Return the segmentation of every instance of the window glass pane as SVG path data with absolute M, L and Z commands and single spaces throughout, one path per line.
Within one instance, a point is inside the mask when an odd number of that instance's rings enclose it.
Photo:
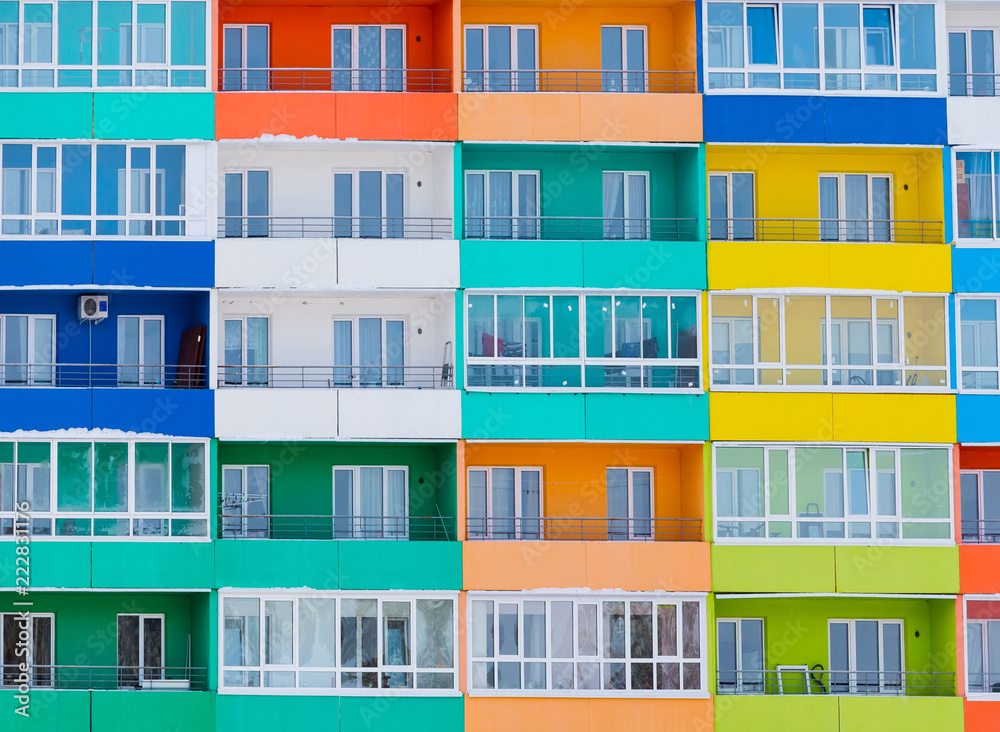
M 863 10 L 863 14 L 865 41 L 865 57 L 867 65 L 877 65 L 890 66 L 894 64 L 893 53 L 892 22 L 891 8 L 885 7 L 870 7 L 866 6 Z
M 763 670 L 763 621 L 746 619 L 741 621 L 741 667 L 744 672 Z
M 135 506 L 137 511 L 146 512 L 163 512 L 169 510 L 168 486 L 168 455 L 170 447 L 168 443 L 136 443 L 135 448 L 136 463 L 135 474 Z
M 117 443 L 99 442 L 94 444 L 94 511 L 128 511 L 128 443 Z
M 845 511 L 843 460 L 843 450 L 839 448 L 811 448 L 801 447 L 796 449 L 796 513 L 798 517 L 797 536 L 803 539 L 845 538 L 845 529 L 843 519 Z
M 787 3 L 783 4 L 782 17 L 784 22 L 783 31 L 783 65 L 788 68 L 802 68 L 815 69 L 819 67 L 818 20 L 818 6 L 814 4 Z
M 32 511 L 48 511 L 50 506 L 50 445 L 46 443 L 26 443 L 22 442 L 17 444 L 17 471 L 16 502 L 22 502 L 27 501 Z
M 740 68 L 744 67 L 742 5 L 738 3 L 730 3 L 708 2 L 707 7 L 708 35 L 708 63 L 710 67 L 729 68 Z
M 825 3 L 824 7 L 825 45 L 825 60 L 827 68 L 842 69 L 860 69 L 859 12 L 859 5 Z
M 990 152 L 957 152 L 955 157 L 958 176 L 956 187 L 958 226 L 958 234 L 960 238 L 993 238 L 993 190 Z
M 126 149 L 124 145 L 98 145 L 97 150 L 97 189 L 98 193 L 96 211 L 97 215 L 123 215 L 127 212 L 125 208 L 126 184 Z M 125 234 L 123 227 L 116 227 L 115 231 L 106 233 Z
M 57 478 L 57 511 L 90 511 L 92 507 L 92 443 L 60 442 L 57 446 L 58 469 Z
M 24 52 L 23 60 L 27 63 L 52 63 L 53 57 L 52 3 L 24 4 Z
M 580 354 L 580 323 L 579 296 L 554 296 L 552 300 L 553 340 L 553 358 L 578 358 Z
M 750 64 L 764 64 L 777 65 L 776 6 L 750 6 L 746 8 L 747 16 L 747 32 Z
M 150 64 L 165 63 L 166 23 L 166 5 L 140 4 L 137 7 L 137 35 L 136 43 L 137 51 L 137 62 Z
M 183 443 L 175 443 L 171 446 L 172 454 L 172 510 L 185 512 L 190 511 L 203 511 L 205 507 L 205 445 L 198 443 L 187 444 Z
M 682 602 L 682 629 L 682 654 L 684 658 L 700 658 L 700 608 L 698 602 Z
M 293 659 L 292 642 L 292 615 L 293 603 L 289 601 L 278 601 L 266 600 L 265 605 L 265 630 L 264 634 L 265 648 L 264 664 L 291 664 Z
M 948 453 L 945 449 L 923 448 L 902 448 L 900 452 L 902 497 L 902 517 L 907 518 L 938 518 L 946 520 L 950 518 L 948 469 Z
M 787 365 L 826 365 L 826 298 L 813 296 L 794 296 L 785 298 L 785 332 L 786 361 Z M 825 376 L 820 369 L 794 369 L 788 371 L 786 381 L 790 385 L 817 385 L 825 383 Z
M 132 3 L 127 1 L 109 0 L 101 0 L 98 4 L 98 27 L 104 31 L 99 33 L 97 61 L 98 65 L 130 65 L 132 61 Z M 127 81 L 127 76 L 123 78 Z
M 450 668 L 454 667 L 454 642 L 453 638 L 454 614 L 454 604 L 451 600 L 429 599 L 416 599 L 416 666 L 423 669 Z
M 91 158 L 92 146 L 64 144 L 62 148 L 62 192 L 61 207 L 63 215 L 76 215 L 89 216 L 91 212 Z
M 206 62 L 205 50 L 206 44 L 206 2 L 190 2 L 186 0 L 174 0 L 170 3 L 171 11 L 171 64 L 178 65 L 204 66 Z
M 789 471 L 788 463 L 789 451 L 785 449 L 770 449 L 768 454 L 769 490 L 769 509 L 771 515 L 787 515 L 789 511 L 788 485 Z
M 225 666 L 258 666 L 260 662 L 260 602 L 254 598 L 225 598 L 223 603 L 224 611 L 224 622 L 223 637 Z
M 60 65 L 88 65 L 92 63 L 92 41 L 93 37 L 92 20 L 92 3 L 73 0 L 58 2 L 59 57 L 58 61 Z
M 936 66 L 935 19 L 935 7 L 930 4 L 900 4 L 899 9 L 899 63 L 901 69 L 919 69 L 934 70 Z
M 156 215 L 177 216 L 182 215 L 185 202 L 185 147 L 181 145 L 156 145 L 157 182 L 157 202 Z
M 904 339 L 905 346 L 904 353 L 907 385 L 943 387 L 947 385 L 947 374 L 944 369 L 948 349 L 946 332 L 945 299 L 936 297 L 909 297 L 904 299 L 904 319 L 903 328 L 908 337 Z

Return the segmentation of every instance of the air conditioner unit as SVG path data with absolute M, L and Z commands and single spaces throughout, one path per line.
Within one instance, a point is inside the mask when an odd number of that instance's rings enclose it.
M 108 296 L 104 295 L 80 295 L 78 305 L 78 316 L 80 321 L 100 321 L 108 317 Z

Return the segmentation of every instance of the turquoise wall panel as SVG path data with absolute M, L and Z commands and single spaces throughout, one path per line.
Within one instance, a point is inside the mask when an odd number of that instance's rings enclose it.
M 586 438 L 592 440 L 709 440 L 709 427 L 708 394 L 694 395 L 666 394 L 603 394 L 587 393 L 585 402 Z
M 125 92 L 121 93 L 99 93 L 94 95 L 94 136 L 99 139 L 142 139 L 173 140 L 194 139 L 211 140 L 215 138 L 214 93 L 170 93 Z
M 614 241 L 589 241 L 583 243 L 583 286 L 589 288 L 670 289 L 684 289 L 703 290 L 707 288 L 707 269 L 706 246 L 704 242 Z
M 585 394 L 514 393 L 465 392 L 462 398 L 462 437 L 468 439 L 537 440 L 541 439 L 580 440 L 585 438 Z
M 93 94 L 88 92 L 6 92 L 2 95 L 4 112 L 0 117 L 0 139 L 52 139 L 56 138 L 77 139 L 90 139 L 93 134 Z
M 215 577 L 214 566 L 215 555 L 211 542 L 117 542 L 94 542 L 92 550 L 92 586 L 96 588 L 136 588 L 201 589 L 210 588 Z
M 423 590 L 460 590 L 462 586 L 462 550 L 459 542 L 405 541 L 346 541 L 341 543 L 339 553 L 339 577 L 341 589 L 380 590 L 406 589 Z

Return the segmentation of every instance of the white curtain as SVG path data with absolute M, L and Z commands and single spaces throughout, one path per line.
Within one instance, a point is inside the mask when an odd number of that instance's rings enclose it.
M 381 538 L 382 534 L 383 498 L 383 468 L 361 467 L 360 472 L 360 513 L 364 538 Z
M 645 239 L 649 237 L 647 217 L 647 202 L 646 179 L 645 175 L 628 175 L 628 209 L 624 214 L 629 221 L 626 236 L 630 239 Z
M 336 667 L 336 600 L 331 598 L 300 598 L 298 606 L 299 665 L 305 667 Z
M 869 217 L 868 194 L 868 175 L 845 175 L 845 217 L 847 221 L 847 241 L 868 241 L 868 221 Z
M 402 470 L 391 470 L 387 471 L 386 507 L 385 514 L 389 519 L 386 529 L 387 534 L 398 538 L 407 536 L 406 491 L 406 472 Z
M 521 516 L 521 530 L 522 536 L 540 538 L 540 522 L 537 520 L 540 516 L 540 472 L 533 470 L 523 470 L 520 477 Z
M 482 238 L 485 232 L 483 218 L 485 214 L 484 202 L 485 176 L 481 173 L 468 173 L 466 177 L 466 236 L 473 238 Z
M 604 172 L 603 177 L 603 201 L 604 239 L 623 239 L 624 231 L 623 221 L 624 215 L 624 177 L 622 173 L 612 173 Z
M 382 320 L 378 318 L 359 318 L 359 353 L 361 372 L 361 386 L 382 386 Z
M 353 346 L 353 321 L 334 321 L 334 385 L 342 388 L 352 386 Z
M 494 538 L 513 538 L 515 510 L 515 468 L 493 468 L 492 473 L 492 510 L 494 534 Z
M 983 647 L 983 624 L 978 622 L 969 622 L 966 626 L 969 679 L 969 687 L 971 691 L 981 691 L 988 690 L 989 684 L 984 682 Z
M 354 538 L 354 473 L 351 469 L 334 470 L 334 494 L 333 498 L 334 514 L 334 538 Z
M 492 238 L 510 238 L 512 234 L 512 174 L 508 172 L 489 172 L 489 177 L 488 236 Z

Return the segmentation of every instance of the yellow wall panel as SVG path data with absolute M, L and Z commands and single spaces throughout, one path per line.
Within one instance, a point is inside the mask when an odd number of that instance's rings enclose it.
M 950 394 L 835 394 L 833 398 L 834 439 L 838 441 L 953 443 L 957 441 L 955 396 Z
M 709 404 L 711 440 L 789 441 L 827 441 L 833 439 L 833 395 L 826 393 L 792 393 L 770 392 L 749 393 L 716 391 L 710 394 Z

